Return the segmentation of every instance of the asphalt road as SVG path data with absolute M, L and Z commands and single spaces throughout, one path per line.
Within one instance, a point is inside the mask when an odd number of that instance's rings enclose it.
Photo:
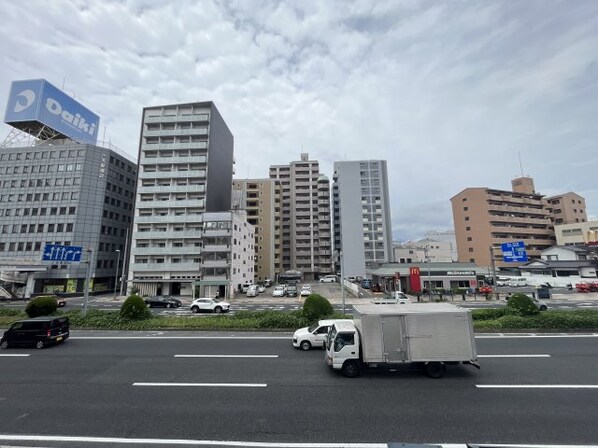
M 235 335 L 185 332 L 147 333 L 77 332 L 63 345 L 43 350 L 15 349 L 3 350 L 0 355 L 29 355 L 0 357 L 0 444 L 52 447 L 85 446 L 94 438 L 90 446 L 130 446 L 131 439 L 154 439 L 137 443 L 144 447 L 170 438 L 212 445 L 208 441 L 233 441 L 281 443 L 384 443 L 391 442 L 464 443 L 592 444 L 598 442 L 598 335 L 534 337 L 477 336 L 482 370 L 467 366 L 449 367 L 445 377 L 436 381 L 408 369 L 384 373 L 374 372 L 349 380 L 328 369 L 321 350 L 302 352 L 291 348 L 290 335 L 245 333 Z M 60 442 L 67 436 L 83 438 L 72 442 Z

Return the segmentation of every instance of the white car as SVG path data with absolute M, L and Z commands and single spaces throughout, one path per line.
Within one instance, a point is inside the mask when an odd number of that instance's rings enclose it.
M 312 292 L 311 287 L 310 285 L 304 285 L 301 290 L 300 295 L 301 297 L 305 297 L 309 296 Z
M 249 297 L 257 297 L 259 294 L 259 290 L 257 285 L 252 285 L 247 289 L 246 296 Z
M 340 321 L 351 321 L 346 319 L 329 319 L 327 320 L 321 320 L 308 327 L 301 328 L 295 331 L 293 335 L 292 342 L 294 347 L 305 351 L 309 350 L 313 347 L 321 348 L 324 347 L 325 340 L 329 330 L 333 323 Z
M 206 312 L 212 312 L 217 314 L 230 311 L 230 305 L 228 302 L 220 301 L 210 298 L 199 298 L 194 300 L 191 304 L 190 308 L 193 313 Z
M 328 275 L 321 277 L 319 280 L 320 283 L 324 283 L 331 282 L 329 283 L 336 282 L 336 276 L 334 275 Z
M 404 293 L 400 291 L 393 291 L 390 297 L 384 298 L 376 298 L 371 301 L 374 304 L 407 304 L 411 303 L 409 297 Z
M 264 293 L 266 288 L 264 284 L 259 284 L 258 287 L 258 292 L 260 293 Z
M 272 293 L 272 296 L 275 297 L 284 297 L 286 294 L 286 287 L 283 285 L 279 285 L 275 287 Z

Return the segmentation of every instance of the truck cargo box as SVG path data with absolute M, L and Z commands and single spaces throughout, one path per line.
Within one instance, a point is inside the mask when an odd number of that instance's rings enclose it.
M 369 363 L 427 362 L 432 361 L 473 361 L 477 359 L 471 313 L 467 310 L 451 304 L 443 303 L 425 304 L 377 305 L 371 304 L 353 305 L 354 322 L 361 335 L 362 362 Z

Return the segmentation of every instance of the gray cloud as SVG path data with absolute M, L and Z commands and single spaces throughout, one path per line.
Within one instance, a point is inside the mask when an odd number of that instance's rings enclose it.
M 321 162 L 321 169 L 331 177 L 334 160 L 377 158 L 388 160 L 395 239 L 417 238 L 430 229 L 445 230 L 453 227 L 449 199 L 464 188 L 475 185 L 509 189 L 511 178 L 520 174 L 519 153 L 524 173 L 534 176 L 537 190 L 548 195 L 573 190 L 586 197 L 589 215 L 598 216 L 598 186 L 595 180 L 598 102 L 598 3 L 593 1 L 514 1 L 459 2 L 410 1 L 302 2 L 258 1 L 104 1 L 5 2 L 4 25 L 0 30 L 4 50 L 0 55 L 1 108 L 11 80 L 42 77 L 67 91 L 103 117 L 101 134 L 128 153 L 136 154 L 142 106 L 208 99 L 214 100 L 235 135 L 236 176 L 267 176 L 268 166 L 297 160 L 302 150 Z M 5 135 L 10 129 L 3 124 L 0 129 Z

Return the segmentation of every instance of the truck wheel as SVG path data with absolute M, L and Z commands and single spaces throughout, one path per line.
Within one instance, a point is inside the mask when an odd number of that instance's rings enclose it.
M 300 344 L 300 348 L 305 351 L 307 351 L 311 349 L 311 343 L 308 341 L 302 341 Z
M 428 377 L 433 378 L 441 378 L 444 374 L 446 368 L 443 362 L 430 362 L 426 364 L 425 365 L 425 372 Z
M 356 361 L 346 361 L 343 365 L 341 371 L 344 376 L 349 378 L 353 378 L 359 376 L 360 374 L 359 367 Z

